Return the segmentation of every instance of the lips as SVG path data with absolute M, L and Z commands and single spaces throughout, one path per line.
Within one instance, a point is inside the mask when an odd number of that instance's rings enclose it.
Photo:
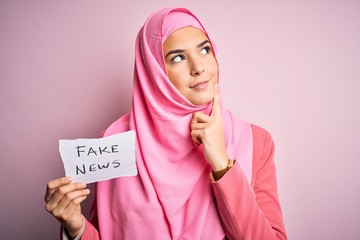
M 206 87 L 209 82 L 210 81 L 200 81 L 202 82 L 198 82 L 190 86 L 191 89 L 201 89 L 205 87 Z

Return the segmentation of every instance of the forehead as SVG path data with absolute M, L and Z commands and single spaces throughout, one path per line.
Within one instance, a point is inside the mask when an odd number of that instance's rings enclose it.
M 170 34 L 168 38 L 165 41 L 163 45 L 164 48 L 181 48 L 194 47 L 191 45 L 195 44 L 195 45 L 205 40 L 209 40 L 206 34 L 201 30 L 197 28 L 193 27 L 185 27 L 177 30 Z

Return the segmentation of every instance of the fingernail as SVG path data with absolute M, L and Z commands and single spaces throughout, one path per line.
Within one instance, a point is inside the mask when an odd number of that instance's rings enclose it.
M 72 177 L 68 176 L 67 179 L 67 181 L 71 182 L 72 181 Z

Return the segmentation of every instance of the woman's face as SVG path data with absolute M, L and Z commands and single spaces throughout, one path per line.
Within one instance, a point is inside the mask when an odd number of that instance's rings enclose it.
M 163 44 L 163 50 L 166 67 L 169 79 L 182 95 L 195 105 L 200 105 L 208 103 L 213 99 L 215 83 L 218 81 L 218 67 L 217 62 L 213 53 L 213 50 L 208 38 L 205 33 L 197 28 L 191 27 L 186 27 L 177 30 L 171 34 Z

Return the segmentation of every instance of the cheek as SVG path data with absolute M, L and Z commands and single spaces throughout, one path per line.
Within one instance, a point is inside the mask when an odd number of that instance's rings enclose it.
M 218 69 L 218 64 L 215 57 L 213 56 L 215 55 L 211 55 L 209 59 L 207 60 L 208 62 L 208 66 L 209 66 L 212 73 L 214 74 L 216 73 L 217 75 Z
M 185 79 L 184 81 L 184 76 L 182 75 L 182 71 L 177 71 L 172 70 L 168 71 L 168 77 L 171 83 L 179 90 L 182 89 L 180 88 L 184 85 Z
M 212 70 L 213 69 L 212 73 L 215 77 L 217 82 L 218 78 L 218 75 L 219 71 L 218 70 L 218 66 L 216 61 L 215 60 L 212 66 Z

